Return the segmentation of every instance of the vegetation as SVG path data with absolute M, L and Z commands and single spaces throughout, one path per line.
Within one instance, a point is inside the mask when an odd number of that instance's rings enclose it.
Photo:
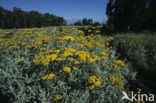
M 134 34 L 126 33 L 128 34 L 123 34 L 119 33 L 121 34 L 113 35 L 114 39 L 111 43 L 116 49 L 116 51 L 119 57 L 118 59 L 125 59 L 131 63 L 131 71 L 133 71 L 138 72 L 136 85 L 137 86 L 133 85 L 136 89 L 136 86 L 142 88 L 142 92 L 147 93 L 151 92 L 156 94 L 156 88 L 155 90 L 156 82 L 154 78 L 156 77 L 155 75 L 156 71 L 156 43 L 155 38 L 156 40 L 156 35 L 154 34 L 152 35 L 143 33 L 139 34 Z
M 14 11 L 5 10 L 4 8 L 0 7 L 0 28 L 24 28 L 37 27 L 41 27 L 54 26 L 65 25 L 66 23 L 66 21 L 62 18 L 64 17 L 55 16 L 54 14 L 50 14 L 48 13 L 42 14 L 36 11 L 32 11 L 28 12 L 24 11 L 19 8 L 14 7 L 13 10 Z
M 154 0 L 109 0 L 108 5 L 107 3 L 107 8 L 106 13 L 108 17 L 108 20 L 106 26 L 110 31 L 119 32 L 137 31 L 150 30 L 155 31 L 156 29 L 156 14 L 155 9 L 156 11 L 156 1 Z
M 75 25 L 78 26 L 76 25 L 83 26 L 88 26 L 86 25 L 90 26 L 92 25 L 93 26 L 100 26 L 102 24 L 98 22 L 93 22 L 93 20 L 91 19 L 84 18 L 81 20 L 79 20 L 73 24 Z
M 75 28 L 69 29 L 64 29 L 60 31 L 56 31 L 55 33 L 51 32 L 52 29 L 42 29 L 32 28 L 30 29 L 21 29 L 11 32 L 11 33 L 1 29 L 0 34 L 1 39 L 0 40 L 1 44 L 0 45 L 0 82 L 1 80 L 0 88 L 2 91 L 3 95 L 8 96 L 11 103 L 28 103 L 32 102 L 43 103 L 49 103 L 53 102 L 58 103 L 94 103 L 121 102 L 122 91 L 129 91 L 129 81 L 135 79 L 136 73 L 130 72 L 128 64 L 124 61 L 117 59 L 116 52 L 109 44 L 113 39 L 113 37 L 102 37 L 98 31 L 95 36 L 92 34 L 84 37 L 84 32 Z M 122 103 L 126 102 L 128 101 L 122 101 Z
M 0 30 L 0 99 L 9 98 L 3 103 L 52 103 L 50 102 L 59 103 L 126 103 L 131 101 L 121 100 L 124 90 L 127 94 L 131 91 L 145 93 L 152 93 L 156 94 L 156 82 L 155 78 L 156 68 L 156 37 L 155 33 L 156 29 L 156 0 L 108 0 L 106 12 L 108 18 L 107 22 L 102 27 L 99 22 L 95 22 L 91 19 L 84 18 L 74 23 L 74 26 L 67 26 L 63 17 L 56 16 L 48 13 L 42 14 L 36 11 L 27 12 L 15 7 L 12 11 L 6 10 L 0 6 L 0 28 L 5 28 Z M 143 101 L 136 101 L 139 103 L 146 103 Z M 13 29 L 7 29 L 9 28 L 15 28 Z M 43 28 L 36 28 L 41 27 Z

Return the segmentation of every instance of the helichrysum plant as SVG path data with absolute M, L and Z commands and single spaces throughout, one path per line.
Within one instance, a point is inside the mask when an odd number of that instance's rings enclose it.
M 84 32 L 75 28 L 68 29 L 64 29 L 59 32 L 47 32 L 50 30 L 43 29 L 33 28 L 31 29 L 20 29 L 15 32 L 13 38 L 4 38 L 7 33 L 3 32 L 3 29 L 0 33 L 0 82 L 0 88 L 3 92 L 3 94 L 7 96 L 11 95 L 9 100 L 13 103 L 119 103 L 123 103 L 128 101 L 121 101 L 122 91 L 128 91 L 128 81 L 135 79 L 135 73 L 129 71 L 129 67 L 126 63 L 126 61 L 118 60 L 116 56 L 115 57 L 116 51 L 109 44 L 113 39 L 113 37 L 104 37 L 100 35 L 100 31 L 96 31 L 94 36 L 93 34 L 84 37 Z

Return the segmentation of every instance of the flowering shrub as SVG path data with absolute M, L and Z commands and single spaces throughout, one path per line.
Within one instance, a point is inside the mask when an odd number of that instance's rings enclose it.
M 1 57 L 0 62 L 0 80 L 1 82 L 0 87 L 3 91 L 3 94 L 7 96 L 12 95 L 10 99 L 11 103 L 28 103 L 32 102 L 37 103 L 50 103 L 54 102 L 59 103 L 107 103 L 128 102 L 126 101 L 121 101 L 122 91 L 128 91 L 129 89 L 127 86 L 129 80 L 135 79 L 135 73 L 129 71 L 128 66 L 125 61 L 117 60 L 116 53 L 113 47 L 109 46 L 109 42 L 114 39 L 111 37 L 102 37 L 99 31 L 96 31 L 97 35 L 92 35 L 84 36 L 84 32 L 76 29 L 77 28 L 69 29 L 64 29 L 57 33 L 49 32 L 45 29 L 46 30 L 42 29 L 42 33 L 38 31 L 41 29 L 34 28 L 30 29 L 21 29 L 14 33 L 14 36 L 11 38 L 5 38 L 1 36 L 0 52 Z M 7 35 L 1 30 L 0 35 Z

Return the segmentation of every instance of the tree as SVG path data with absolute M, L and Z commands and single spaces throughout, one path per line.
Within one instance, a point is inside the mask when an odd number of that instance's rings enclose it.
M 154 5 L 156 5 L 155 0 L 109 0 L 109 2 L 107 4 L 106 14 L 108 17 L 107 24 L 108 28 L 112 30 L 121 32 L 126 31 L 132 30 L 134 31 L 138 31 L 148 29 L 150 29 L 150 25 L 152 25 L 154 28 L 156 23 L 155 9 L 156 10 L 155 6 L 151 6 Z
M 42 14 L 36 11 L 34 11 L 26 12 L 20 9 L 20 8 L 15 7 L 14 6 L 13 11 L 6 10 L 2 7 L 0 7 L 0 28 L 21 28 L 34 27 L 51 26 L 66 25 L 66 22 L 63 17 L 55 16 L 54 14 L 50 14 L 48 13 Z
M 82 21 L 82 25 L 88 25 L 88 20 L 85 18 L 83 18 Z
M 92 25 L 95 26 L 97 26 L 102 25 L 98 22 L 96 22 Z
M 92 25 L 93 23 L 93 19 L 88 19 L 87 23 L 88 25 Z
M 81 20 L 78 20 L 78 21 L 73 24 L 75 25 L 81 25 Z

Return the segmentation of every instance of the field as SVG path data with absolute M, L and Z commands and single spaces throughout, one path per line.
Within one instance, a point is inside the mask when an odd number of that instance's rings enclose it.
M 60 27 L 36 28 L 10 29 L 0 29 L 0 80 L 1 82 L 0 87 L 1 93 L 1 97 L 5 103 L 67 103 L 127 103 L 127 101 L 121 100 L 122 96 L 123 96 L 122 91 L 128 92 L 131 90 L 140 92 L 142 91 L 155 93 L 154 82 L 155 81 L 154 77 L 155 77 L 154 73 L 156 69 L 156 35 L 138 34 L 118 34 L 110 36 L 108 35 L 101 35 L 101 32 L 98 27 L 91 27 L 90 26 L 91 30 L 87 30 L 88 34 L 86 36 L 84 31 L 77 28 L 83 28 L 78 26 L 64 26 Z M 90 28 L 87 26 L 83 27 L 85 28 Z

